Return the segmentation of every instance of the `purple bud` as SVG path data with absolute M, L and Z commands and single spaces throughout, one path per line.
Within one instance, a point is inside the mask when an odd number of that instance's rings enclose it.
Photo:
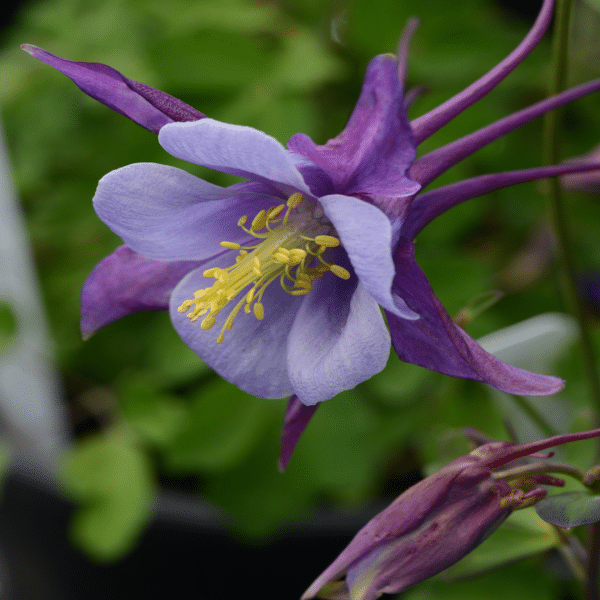
M 530 491 L 525 491 L 502 479 L 494 477 L 493 470 L 524 457 L 559 444 L 600 436 L 600 429 L 587 432 L 563 435 L 527 444 L 516 445 L 506 442 L 490 442 L 455 460 L 437 472 L 411 487 L 361 529 L 342 553 L 316 580 L 302 596 L 302 600 L 317 598 L 341 600 L 374 600 L 384 593 L 397 593 L 448 568 L 485 540 L 506 518 L 514 509 L 532 506 L 546 495 L 546 490 L 537 486 Z M 563 481 L 549 476 L 536 475 L 528 484 L 562 485 Z

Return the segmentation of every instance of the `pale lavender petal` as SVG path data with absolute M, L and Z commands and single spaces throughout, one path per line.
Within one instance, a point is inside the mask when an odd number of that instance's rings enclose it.
M 319 200 L 327 216 L 333 224 L 356 273 L 368 293 L 384 308 L 405 319 L 417 319 L 418 315 L 407 307 L 403 299 L 399 295 L 392 296 L 392 285 L 395 269 L 392 257 L 392 227 L 389 219 L 382 211 L 368 203 L 352 197 L 340 195 L 329 195 Z
M 515 50 L 485 75 L 455 96 L 429 112 L 411 122 L 416 143 L 419 144 L 430 136 L 488 93 L 520 64 L 539 42 L 545 33 L 552 17 L 554 4 L 554 0 L 545 0 L 532 28 Z
M 290 459 L 294 449 L 299 439 L 319 405 L 305 406 L 295 394 L 289 400 L 286 408 L 281 437 L 281 451 L 278 465 L 280 472 L 284 472 Z
M 295 392 L 302 403 L 310 406 L 331 398 L 342 391 L 352 388 L 381 371 L 386 366 L 390 350 L 390 338 L 378 305 L 360 284 L 356 287 L 356 281 L 344 281 L 328 273 L 315 283 L 313 289 L 305 298 L 289 336 L 287 355 L 289 376 Z
M 141 311 L 164 310 L 168 309 L 171 292 L 183 277 L 200 265 L 197 261 L 158 261 L 140 256 L 126 246 L 121 246 L 96 265 L 84 283 L 81 294 L 81 331 L 85 340 L 102 327 L 126 315 Z
M 311 193 L 309 189 L 290 157 L 288 151 L 274 138 L 258 130 L 244 126 L 233 125 L 209 119 L 204 119 L 193 123 L 174 123 L 162 129 L 159 135 L 159 142 L 167 152 L 183 160 L 216 170 L 270 184 L 282 193 L 290 195 L 295 192 Z
M 21 48 L 38 59 L 57 69 L 71 79 L 83 92 L 114 110 L 155 133 L 165 124 L 173 122 L 194 121 L 206 117 L 202 113 L 176 98 L 154 88 L 127 78 L 113 68 L 100 63 L 75 62 L 57 56 L 35 46 L 24 44 Z
M 564 387 L 564 382 L 558 378 L 531 373 L 504 363 L 483 350 L 477 343 L 453 322 L 435 295 L 426 277 L 414 259 L 414 245 L 407 238 L 402 238 L 395 256 L 396 276 L 394 283 L 394 292 L 402 295 L 409 307 L 419 313 L 420 319 L 416 321 L 399 319 L 391 313 L 387 314 L 393 345 L 401 360 L 452 376 L 484 382 L 508 393 L 530 396 L 548 395 L 556 392 Z
M 481 148 L 515 129 L 548 112 L 584 96 L 600 90 L 600 79 L 598 79 L 576 87 L 541 101 L 520 111 L 516 112 L 481 129 L 435 150 L 417 159 L 410 170 L 410 175 L 424 187 L 451 167 Z
M 233 383 L 247 393 L 264 398 L 279 398 L 291 396 L 294 392 L 287 374 L 286 354 L 285 350 L 288 337 L 294 318 L 304 299 L 285 293 L 277 281 L 269 286 L 263 297 L 265 316 L 262 321 L 258 321 L 253 314 L 245 314 L 243 310 L 236 317 L 231 330 L 224 333 L 224 340 L 220 345 L 215 342 L 227 317 L 236 304 L 236 299 L 218 315 L 215 326 L 206 331 L 202 329 L 200 321 L 193 323 L 177 310 L 184 300 L 194 298 L 194 292 L 211 286 L 214 280 L 202 276 L 204 267 L 187 275 L 174 290 L 170 304 L 170 314 L 173 325 L 183 341 L 223 378 Z M 225 267 L 235 262 L 235 252 L 230 252 L 228 256 L 212 261 L 210 266 Z
M 454 183 L 420 194 L 413 200 L 401 230 L 402 235 L 411 240 L 431 221 L 457 204 L 502 188 L 540 179 L 559 176 L 569 173 L 581 173 L 591 171 L 600 171 L 600 164 L 568 164 L 555 166 L 541 167 L 480 176 Z
M 193 259 L 201 260 L 223 252 L 220 241 L 245 242 L 250 236 L 236 225 L 240 217 L 247 213 L 251 218 L 260 210 L 276 204 L 282 200 L 258 193 L 261 187 L 254 184 L 240 184 L 227 189 L 216 186 L 175 167 L 149 163 L 137 163 L 111 172 L 100 180 L 94 200 L 94 206 L 98 215 L 109 228 L 123 239 L 130 248 L 147 257 L 164 260 Z
M 416 154 L 416 148 L 404 108 L 402 83 L 398 77 L 398 63 L 393 55 L 381 55 L 374 58 L 368 67 L 360 97 L 344 131 L 321 147 L 304 134 L 296 134 L 288 141 L 288 148 L 305 157 L 325 171 L 333 180 L 336 192 L 351 194 L 363 193 L 391 197 L 404 197 L 412 195 L 419 190 L 419 186 L 407 176 L 407 171 Z

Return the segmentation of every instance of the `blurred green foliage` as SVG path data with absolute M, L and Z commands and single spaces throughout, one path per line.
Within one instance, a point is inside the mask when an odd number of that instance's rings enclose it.
M 439 466 L 467 449 L 457 433 L 464 426 L 477 427 L 491 436 L 505 438 L 505 407 L 480 384 L 449 379 L 391 358 L 387 369 L 370 381 L 323 404 L 306 431 L 285 474 L 276 471 L 279 437 L 285 402 L 254 399 L 216 376 L 176 336 L 165 313 L 143 313 L 113 323 L 84 343 L 78 332 L 79 289 L 92 267 L 121 242 L 95 216 L 91 203 L 97 181 L 107 172 L 133 162 L 153 161 L 178 166 L 223 185 L 233 179 L 177 160 L 160 149 L 155 136 L 85 96 L 68 79 L 20 51 L 19 43 L 32 43 L 69 59 L 107 63 L 131 78 L 171 93 L 216 119 L 260 128 L 283 142 L 299 130 L 321 143 L 340 132 L 357 99 L 366 63 L 376 53 L 393 52 L 407 17 L 418 14 L 421 24 L 413 40 L 407 85 L 428 88 L 409 110 L 416 117 L 455 94 L 497 63 L 516 46 L 532 23 L 491 1 L 393 0 L 204 0 L 191 3 L 180 0 L 48 0 L 29 4 L 2 38 L 0 49 L 0 98 L 15 170 L 56 347 L 56 361 L 66 386 L 73 427 L 79 438 L 63 465 L 61 482 L 81 507 L 73 522 L 73 538 L 83 549 L 101 560 L 113 559 L 128 551 L 149 519 L 157 481 L 195 480 L 194 489 L 228 511 L 239 534 L 264 542 L 321 502 L 347 507 L 398 495 L 414 472 L 431 463 Z M 468 325 L 475 337 L 542 312 L 563 310 L 551 248 L 531 267 L 531 246 L 547 228 L 544 184 L 529 184 L 496 192 L 452 210 L 425 229 L 417 240 L 418 259 L 450 313 L 454 315 L 481 295 L 501 288 L 507 295 Z M 550 67 L 547 38 L 499 88 L 423 144 L 423 153 L 544 97 Z M 537 558 L 477 581 L 448 585 L 434 579 L 406 593 L 405 598 L 556 598 L 551 575 L 531 577 Z M 481 174 L 541 164 L 541 123 L 537 121 L 488 146 L 441 178 L 439 184 Z M 600 272 L 600 212 L 597 198 L 573 193 L 568 202 L 581 270 Z M 599 100 L 597 94 L 565 109 L 564 157 L 586 153 L 600 138 Z M 548 531 L 523 523 L 512 539 L 507 527 L 478 564 L 485 568 L 554 547 L 556 540 Z M 569 381 L 565 392 L 553 401 L 567 417 L 564 428 L 586 427 L 588 398 L 576 348 L 561 362 L 559 374 Z M 571 74 L 572 84 L 598 74 L 596 54 L 582 50 L 586 37 L 575 37 Z M 578 3 L 578 18 L 599 24 L 598 14 Z M 589 313 L 598 344 L 597 317 Z

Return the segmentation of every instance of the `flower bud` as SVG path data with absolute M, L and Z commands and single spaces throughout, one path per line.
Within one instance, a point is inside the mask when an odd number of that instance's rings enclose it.
M 492 442 L 484 444 L 469 454 L 458 458 L 437 472 L 411 487 L 361 529 L 342 553 L 315 581 L 303 595 L 302 600 L 317 598 L 337 600 L 374 600 L 384 593 L 397 593 L 448 568 L 485 540 L 507 517 L 515 509 L 532 506 L 546 495 L 546 491 L 538 485 L 563 485 L 563 481 L 544 474 L 516 479 L 516 483 L 523 483 L 528 491 L 515 487 L 515 483 L 494 475 L 493 470 L 508 464 L 522 465 L 521 458 L 533 455 L 540 450 L 568 442 L 600 436 L 600 429 L 588 432 L 562 435 L 532 443 L 516 445 L 506 442 Z

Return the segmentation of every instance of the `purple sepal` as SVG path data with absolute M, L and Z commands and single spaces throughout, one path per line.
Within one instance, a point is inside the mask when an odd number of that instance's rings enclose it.
M 81 296 L 81 331 L 85 340 L 102 327 L 126 315 L 139 311 L 168 310 L 170 296 L 173 289 L 186 274 L 198 266 L 198 261 L 162 261 L 146 258 L 132 251 L 126 246 L 120 246 L 111 254 L 98 263 L 88 277 L 83 286 Z
M 156 134 L 166 123 L 198 120 L 206 117 L 194 108 L 166 93 L 139 82 L 127 78 L 109 66 L 99 63 L 76 62 L 59 57 L 33 45 L 23 44 L 21 48 L 36 58 L 57 69 L 71 79 L 83 92 Z
M 288 142 L 289 149 L 309 160 L 327 173 L 333 182 L 335 191 L 349 195 L 362 194 L 397 198 L 413 196 L 421 187 L 407 176 L 407 172 L 416 154 L 416 148 L 404 106 L 402 84 L 398 76 L 398 62 L 393 55 L 379 55 L 372 60 L 368 67 L 360 97 L 346 127 L 338 136 L 319 146 L 304 134 L 295 134 Z
M 290 459 L 294 449 L 301 435 L 320 404 L 316 404 L 311 406 L 305 406 L 295 394 L 289 399 L 284 417 L 281 439 L 281 451 L 278 465 L 280 472 L 284 472 Z
M 409 239 L 401 238 L 395 257 L 396 272 L 392 292 L 401 296 L 409 307 L 420 315 L 420 320 L 411 321 L 398 318 L 387 311 L 387 315 L 393 346 L 401 360 L 452 376 L 484 382 L 502 391 L 518 395 L 533 396 L 552 394 L 564 388 L 564 382 L 559 378 L 531 373 L 504 363 L 487 352 L 459 327 L 454 323 L 434 293 L 425 275 L 414 259 L 414 245 Z

